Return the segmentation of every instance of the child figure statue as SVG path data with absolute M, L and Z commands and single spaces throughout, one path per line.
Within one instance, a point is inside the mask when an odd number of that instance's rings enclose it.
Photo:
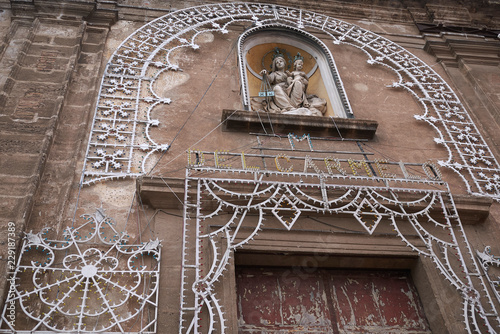
M 289 76 L 287 80 L 288 84 L 287 93 L 290 98 L 290 102 L 294 108 L 301 108 L 299 107 L 309 108 L 310 104 L 307 99 L 306 92 L 309 81 L 307 76 L 303 69 L 303 57 L 301 57 L 299 53 L 296 57 L 293 65 L 294 71 L 290 72 L 286 71 Z

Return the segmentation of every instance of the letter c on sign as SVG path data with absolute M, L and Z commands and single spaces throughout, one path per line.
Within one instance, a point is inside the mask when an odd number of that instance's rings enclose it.
M 282 168 L 279 162 L 279 159 L 285 159 L 288 163 L 290 162 L 290 158 L 287 156 L 283 154 L 281 154 L 275 157 L 275 161 L 276 167 L 278 171 L 286 173 L 294 171 L 293 170 L 293 165 L 285 169 Z

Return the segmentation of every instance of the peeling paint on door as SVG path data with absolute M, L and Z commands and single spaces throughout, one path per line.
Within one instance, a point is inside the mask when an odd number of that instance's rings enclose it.
M 237 297 L 239 333 L 283 334 L 288 333 L 360 334 L 371 333 L 397 334 L 412 333 L 431 334 L 417 292 L 407 271 L 382 271 L 321 269 L 305 272 L 293 268 L 271 267 L 262 268 L 252 267 L 238 267 L 236 271 L 237 281 Z

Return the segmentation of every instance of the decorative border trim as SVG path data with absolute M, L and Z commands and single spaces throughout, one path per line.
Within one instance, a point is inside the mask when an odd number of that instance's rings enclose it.
M 481 266 L 485 276 L 499 304 L 500 302 L 500 257 L 494 257 L 491 253 L 491 246 L 486 246 L 483 252 L 480 252 L 476 250 L 476 254 Z M 490 268 L 494 268 L 496 269 L 494 273 L 490 272 Z

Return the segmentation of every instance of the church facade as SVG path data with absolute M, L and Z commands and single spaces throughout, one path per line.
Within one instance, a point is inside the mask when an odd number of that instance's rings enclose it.
M 500 5 L 495 1 L 354 1 L 248 2 L 178 1 L 0 1 L 0 106 L 0 189 L 2 300 L 1 333 L 500 333 L 500 169 L 498 148 L 500 113 Z

